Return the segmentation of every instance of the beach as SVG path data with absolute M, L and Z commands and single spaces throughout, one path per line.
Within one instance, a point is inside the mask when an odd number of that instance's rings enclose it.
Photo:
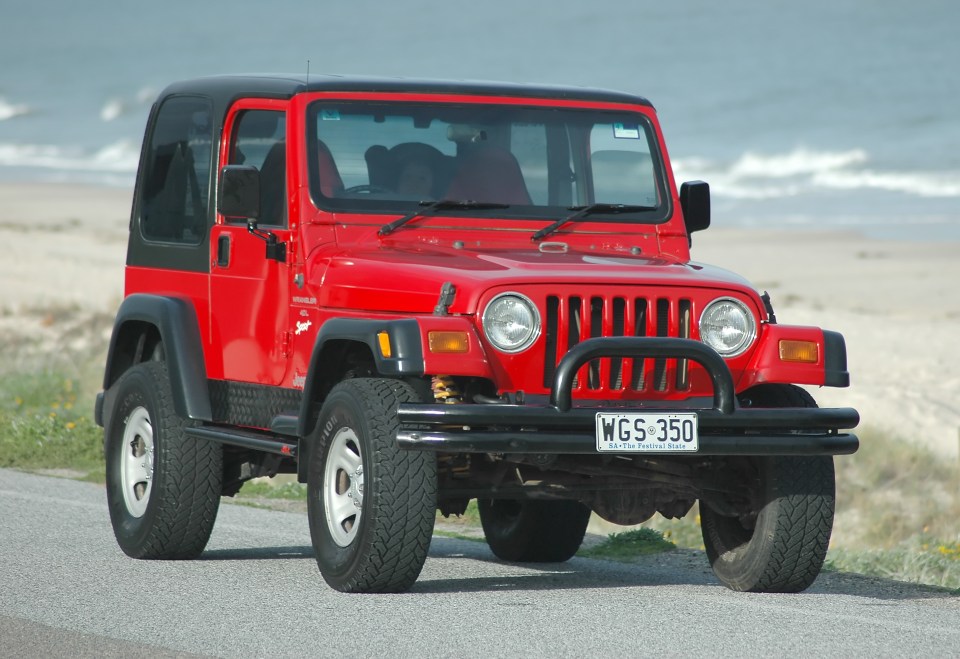
M 960 358 L 956 337 L 960 334 L 960 261 L 957 257 L 958 243 L 868 239 L 853 231 L 727 228 L 716 217 L 712 228 L 694 235 L 692 259 L 722 267 L 748 278 L 759 291 L 769 291 L 780 324 L 814 325 L 841 332 L 846 338 L 851 387 L 809 389 L 821 406 L 853 406 L 861 412 L 861 428 L 870 427 L 928 448 L 947 459 L 957 460 L 960 447 Z M 0 241 L 6 247 L 0 263 L 0 339 L 7 347 L 23 345 L 26 350 L 4 353 L 24 360 L 40 351 L 102 351 L 111 329 L 112 317 L 123 295 L 123 278 L 131 189 L 53 183 L 1 184 L 0 189 Z

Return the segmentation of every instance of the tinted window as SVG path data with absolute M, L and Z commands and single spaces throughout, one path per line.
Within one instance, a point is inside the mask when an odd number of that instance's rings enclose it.
M 172 97 L 163 103 L 156 118 L 150 140 L 142 192 L 141 231 L 144 237 L 149 240 L 199 245 L 206 231 L 212 144 L 212 128 L 210 104 L 206 99 L 195 97 Z

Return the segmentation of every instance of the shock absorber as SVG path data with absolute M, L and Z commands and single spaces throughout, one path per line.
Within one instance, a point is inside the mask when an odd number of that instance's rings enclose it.
M 431 388 L 436 402 L 444 404 L 459 404 L 463 402 L 462 393 L 452 377 L 447 375 L 437 375 L 431 377 Z M 437 456 L 438 469 L 447 471 L 452 478 L 462 479 L 468 477 L 470 469 L 470 454 L 441 454 Z
M 436 402 L 447 404 L 455 404 L 462 403 L 462 394 L 451 376 L 445 375 L 436 375 L 431 378 L 431 387 Z

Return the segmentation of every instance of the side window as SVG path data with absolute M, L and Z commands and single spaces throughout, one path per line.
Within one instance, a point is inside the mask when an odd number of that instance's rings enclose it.
M 285 116 L 283 112 L 271 110 L 248 110 L 242 112 L 235 123 L 230 152 L 230 164 L 252 165 L 260 171 L 261 202 L 260 224 L 286 226 L 286 198 Z
M 168 98 L 160 108 L 150 140 L 142 197 L 141 232 L 147 240 L 199 245 L 206 231 L 212 144 L 211 104 L 205 98 L 184 96 Z

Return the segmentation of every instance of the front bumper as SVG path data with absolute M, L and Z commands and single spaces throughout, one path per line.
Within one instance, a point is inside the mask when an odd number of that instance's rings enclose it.
M 737 408 L 732 378 L 722 358 L 708 346 L 689 339 L 617 337 L 590 339 L 575 346 L 563 357 L 556 371 L 549 404 L 545 406 L 500 404 L 424 405 L 403 403 L 398 408 L 399 429 L 396 440 L 401 448 L 427 451 L 538 454 L 596 454 L 596 413 L 622 410 L 617 408 L 573 407 L 571 391 L 578 370 L 590 360 L 603 357 L 684 358 L 699 362 L 710 374 L 714 388 L 712 408 L 692 410 L 698 414 L 699 449 L 695 455 L 834 455 L 853 454 L 860 443 L 855 434 L 839 431 L 855 428 L 859 422 L 859 414 L 852 408 Z M 676 408 L 659 410 L 644 406 L 644 412 L 678 412 Z

